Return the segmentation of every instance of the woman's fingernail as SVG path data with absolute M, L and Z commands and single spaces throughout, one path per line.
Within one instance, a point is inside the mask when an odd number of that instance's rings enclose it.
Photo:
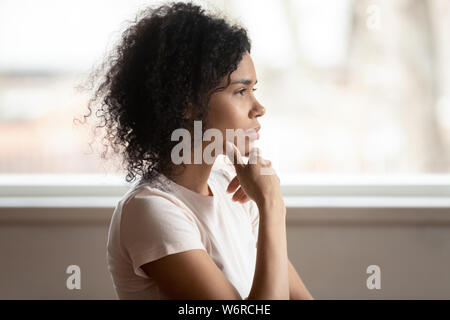
M 233 144 L 231 142 L 227 141 L 226 142 L 226 148 L 225 152 L 229 160 L 234 164 L 234 155 Z

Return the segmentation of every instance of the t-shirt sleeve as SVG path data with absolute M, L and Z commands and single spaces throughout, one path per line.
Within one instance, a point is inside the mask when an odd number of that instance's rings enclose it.
M 136 275 L 149 278 L 140 267 L 144 264 L 161 258 L 167 255 L 173 254 L 194 249 L 201 249 L 206 250 L 201 240 L 200 232 L 194 221 L 190 219 L 185 211 L 169 200 L 163 197 L 156 195 L 136 195 L 125 204 L 122 211 L 121 226 L 121 241 L 122 245 L 128 253 L 133 265 L 133 268 Z

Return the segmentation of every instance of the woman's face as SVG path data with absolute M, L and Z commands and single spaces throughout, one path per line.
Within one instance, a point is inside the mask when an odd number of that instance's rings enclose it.
M 226 129 L 230 129 L 234 130 L 241 129 L 244 131 L 251 129 L 259 130 L 260 125 L 257 118 L 265 114 L 265 109 L 259 102 L 254 95 L 255 85 L 257 81 L 256 74 L 253 62 L 248 52 L 246 52 L 243 57 L 237 68 L 230 76 L 230 85 L 223 91 L 216 92 L 211 96 L 210 103 L 210 108 L 208 116 L 208 128 L 215 128 L 221 131 L 225 140 L 226 137 Z M 245 139 L 245 149 L 237 143 L 237 136 L 233 141 L 236 146 L 240 147 L 240 151 L 242 155 L 248 156 L 251 147 L 249 139 Z M 220 87 L 227 85 L 227 77 L 223 77 Z

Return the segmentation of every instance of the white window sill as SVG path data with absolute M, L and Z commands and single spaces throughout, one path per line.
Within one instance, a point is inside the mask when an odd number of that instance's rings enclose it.
M 344 196 L 334 197 L 316 197 L 284 196 L 286 208 L 450 208 L 450 197 L 348 197 Z M 59 197 L 0 197 L 0 208 L 110 208 L 114 208 L 121 197 L 71 197 L 61 196 Z
M 404 175 L 390 175 L 390 177 L 337 175 L 330 176 L 306 175 L 291 176 L 287 177 L 280 176 L 285 203 L 287 208 L 450 208 L 450 175 L 422 175 L 418 176 Z M 98 175 L 0 175 L 0 208 L 30 208 L 34 207 L 43 208 L 114 208 L 119 200 L 131 185 L 123 181 L 123 177 Z

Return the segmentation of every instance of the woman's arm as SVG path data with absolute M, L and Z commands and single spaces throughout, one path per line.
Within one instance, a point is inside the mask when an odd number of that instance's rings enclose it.
M 291 262 L 288 259 L 289 281 L 289 290 L 290 300 L 314 300 L 314 299 L 309 292 L 305 286 L 302 281 Z
M 262 157 L 256 164 L 251 164 L 247 167 L 238 167 L 237 171 L 240 175 L 240 183 L 244 182 L 247 187 L 246 194 L 252 195 L 259 210 L 258 249 L 257 248 L 255 271 L 251 288 L 247 300 L 289 300 L 289 286 L 288 263 L 286 233 L 286 210 L 279 185 L 279 178 L 275 175 L 260 175 L 261 167 L 270 168 L 270 163 L 262 163 Z M 205 250 L 190 250 L 190 251 L 173 254 L 143 265 L 142 268 L 146 274 L 154 279 L 162 291 L 171 299 L 223 299 L 228 300 L 241 298 L 236 290 L 221 272 Z
M 168 255 L 143 265 L 141 267 L 147 275 L 155 280 L 160 289 L 170 299 L 185 299 L 202 300 L 211 299 L 228 300 L 241 299 L 238 292 L 212 260 L 205 250 L 189 250 L 189 251 Z M 257 252 L 255 271 L 250 292 L 246 300 L 289 300 L 289 284 L 284 202 L 270 201 L 260 207 L 261 216 L 258 237 L 259 246 Z
M 250 300 L 262 299 L 265 300 L 289 300 L 289 288 L 288 265 L 285 217 L 285 207 L 283 202 L 274 200 L 272 205 L 258 205 L 260 214 L 260 218 L 258 236 L 258 244 L 254 277 L 253 282 L 248 298 Z

